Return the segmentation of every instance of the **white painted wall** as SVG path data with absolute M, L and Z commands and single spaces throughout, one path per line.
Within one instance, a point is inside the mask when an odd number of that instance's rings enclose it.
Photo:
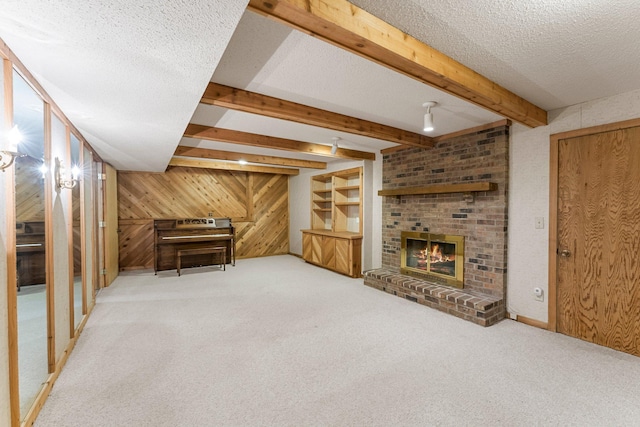
M 364 209 L 365 225 L 370 225 L 370 230 L 366 229 L 363 241 L 363 271 L 365 271 L 382 267 L 382 207 L 383 197 L 378 196 L 378 191 L 382 189 L 382 155 L 378 153 L 374 162 L 366 162 L 365 168 L 371 179 L 365 179 Z
M 563 132 L 631 119 L 640 117 L 640 90 L 593 101 L 549 112 L 549 126 L 530 129 L 520 125 L 515 125 L 511 128 L 509 199 L 507 309 L 510 313 L 520 315 L 544 322 L 548 322 L 548 251 L 549 237 L 548 232 L 549 210 L 549 169 L 550 135 Z M 545 302 L 536 302 L 533 297 L 534 287 L 541 287 L 545 293 Z M 544 217 L 545 226 L 543 230 L 535 229 L 534 222 L 536 217 Z

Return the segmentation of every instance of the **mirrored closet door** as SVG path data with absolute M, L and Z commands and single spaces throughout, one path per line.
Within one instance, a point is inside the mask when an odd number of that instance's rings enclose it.
M 44 103 L 41 98 L 25 81 L 18 73 L 13 72 L 13 126 L 11 130 L 12 137 L 18 142 L 18 151 L 25 156 L 16 158 L 15 166 L 16 255 L 18 339 L 18 361 L 20 408 L 21 419 L 25 416 L 48 377 L 48 350 L 46 250 L 45 237 L 46 226 L 45 213 L 44 153 L 45 149 Z

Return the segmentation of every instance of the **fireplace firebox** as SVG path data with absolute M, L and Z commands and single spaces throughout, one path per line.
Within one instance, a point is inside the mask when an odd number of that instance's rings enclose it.
M 401 273 L 437 283 L 462 289 L 464 285 L 464 236 L 414 232 L 401 232 Z

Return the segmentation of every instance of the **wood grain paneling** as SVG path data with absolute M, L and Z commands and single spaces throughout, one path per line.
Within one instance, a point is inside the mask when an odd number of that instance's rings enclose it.
M 105 173 L 106 177 L 105 186 L 105 202 L 104 206 L 105 212 L 105 222 L 106 224 L 104 233 L 105 237 L 105 267 L 106 271 L 105 280 L 105 286 L 109 286 L 118 275 L 118 235 L 117 231 L 118 223 L 118 180 L 117 171 L 109 165 L 105 163 Z
M 236 230 L 236 258 L 246 258 L 282 254 L 289 252 L 288 177 L 284 175 L 178 167 L 174 167 L 163 173 L 133 172 L 119 172 L 118 179 L 119 215 L 120 223 L 120 269 L 153 268 L 153 229 L 147 230 L 147 221 L 154 219 L 167 219 L 197 217 L 230 217 Z
M 336 268 L 336 258 L 337 254 L 336 241 L 339 239 L 327 238 L 323 238 L 322 243 L 322 264 L 328 268 L 332 269 Z
M 260 174 L 253 174 L 253 199 L 254 221 L 243 223 L 234 223 L 237 229 L 237 258 L 247 258 L 289 253 L 289 246 L 288 177 L 282 175 Z
M 130 220 L 132 219 L 121 219 L 119 222 L 119 263 L 121 271 L 126 270 L 144 268 L 149 269 L 153 268 L 154 263 L 153 254 L 154 231 L 152 219 Z
M 557 267 L 557 327 L 559 332 L 595 343 L 640 356 L 640 170 L 636 167 L 640 158 L 640 127 L 559 140 L 558 148 L 558 250 L 560 254 Z
M 246 172 L 209 170 L 183 167 L 174 167 L 163 173 L 131 172 L 119 172 L 118 181 L 119 219 L 158 219 L 206 217 L 211 213 L 215 217 L 230 217 L 235 221 L 246 220 L 247 212 L 246 190 L 248 181 Z
M 336 262 L 335 266 L 336 270 L 345 274 L 349 274 L 350 270 L 352 259 L 350 251 L 349 240 L 345 239 L 332 239 L 335 240 L 335 243 Z
M 39 169 L 43 161 L 27 156 L 19 158 L 15 160 L 16 209 L 16 222 L 33 221 L 44 221 L 45 217 L 44 188 L 44 180 Z

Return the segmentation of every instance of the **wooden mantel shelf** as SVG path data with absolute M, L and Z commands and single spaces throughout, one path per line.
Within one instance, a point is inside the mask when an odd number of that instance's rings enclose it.
M 471 183 L 447 184 L 442 184 L 418 187 L 405 187 L 393 189 L 381 190 L 377 191 L 379 196 L 392 196 L 415 195 L 441 194 L 446 193 L 470 193 L 488 191 L 493 191 L 497 189 L 497 183 L 489 182 L 473 182 Z

